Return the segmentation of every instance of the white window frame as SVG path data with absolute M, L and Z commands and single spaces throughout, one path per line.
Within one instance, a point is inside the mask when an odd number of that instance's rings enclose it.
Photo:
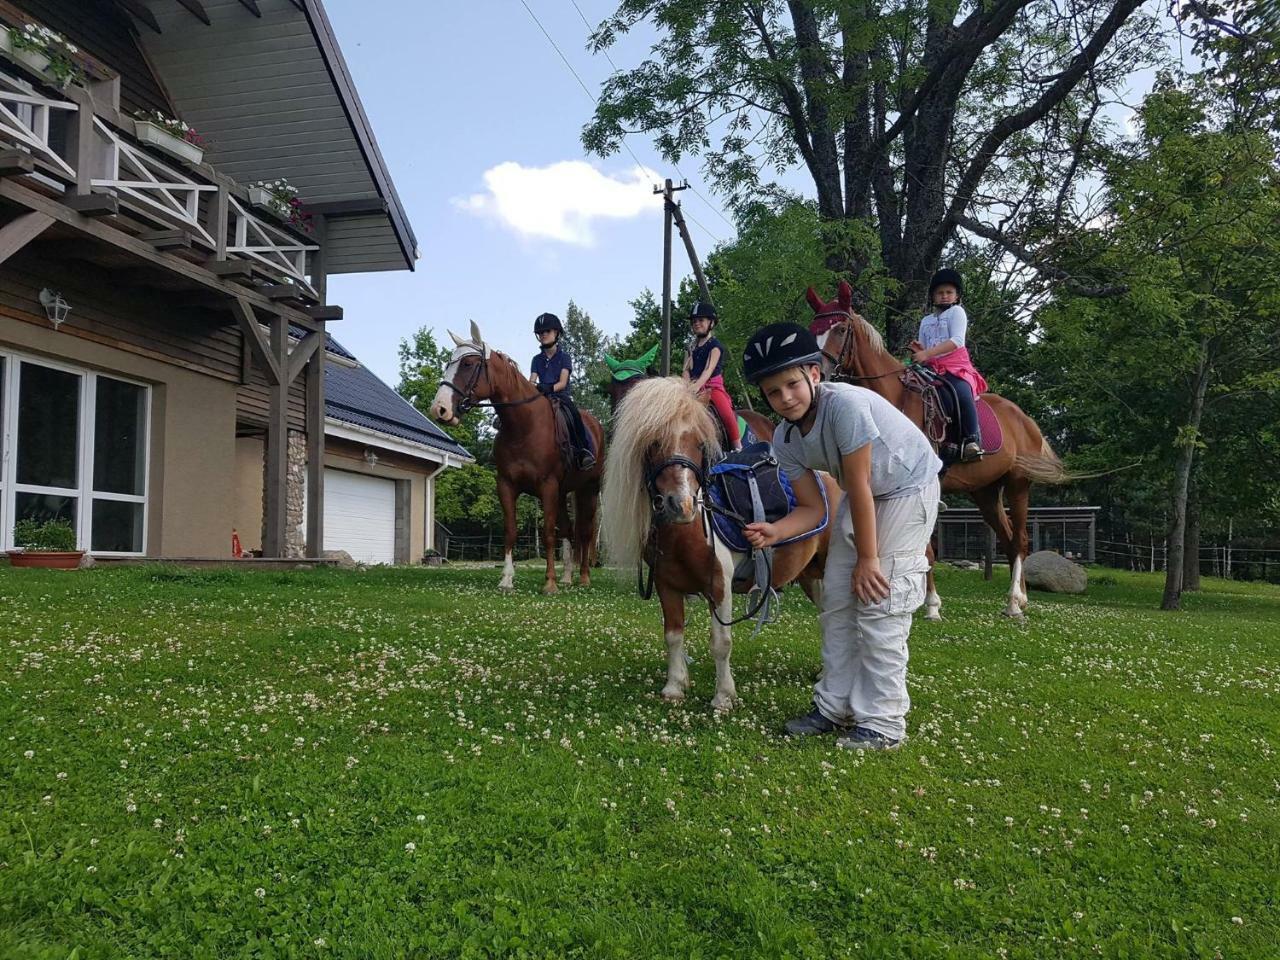
M 0 548 L 13 549 L 13 519 L 16 515 L 16 496 L 20 493 L 50 494 L 75 497 L 77 548 L 104 557 L 145 555 L 149 529 L 150 460 L 152 425 L 152 390 L 150 384 L 125 376 L 70 365 L 56 360 L 6 350 L 0 353 L 0 363 L 5 364 L 3 418 L 0 424 L 0 441 L 3 451 L 0 457 Z M 79 376 L 77 447 L 77 488 L 66 488 L 17 483 L 16 476 L 18 429 L 17 425 L 21 370 L 25 362 Z M 143 390 L 143 491 L 141 495 L 98 492 L 93 488 L 97 381 L 100 376 L 139 387 Z M 143 506 L 141 549 L 134 551 L 115 551 L 91 550 L 94 500 L 135 503 Z

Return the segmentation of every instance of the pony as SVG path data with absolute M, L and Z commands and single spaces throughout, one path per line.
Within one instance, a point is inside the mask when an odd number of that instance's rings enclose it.
M 733 577 L 737 556 L 712 532 L 703 497 L 707 467 L 720 457 L 720 443 L 715 423 L 688 383 L 677 377 L 644 379 L 632 387 L 616 412 L 609 462 L 605 472 L 602 533 L 611 561 L 627 570 L 646 561 L 661 604 L 667 652 L 667 677 L 661 695 L 671 703 L 683 700 L 690 686 L 684 647 L 686 595 L 702 596 L 711 608 L 711 651 L 716 667 L 716 689 L 711 704 L 717 712 L 731 709 L 737 698 L 730 665 Z M 822 534 L 774 551 L 771 583 L 777 587 L 801 576 L 816 579 L 816 590 L 807 594 L 820 606 L 823 556 L 815 562 L 815 541 L 830 531 L 830 524 Z M 825 477 L 829 499 L 840 495 L 833 478 Z
M 1042 434 L 1036 422 L 1011 401 L 990 392 L 981 397 L 995 416 L 1004 437 L 1000 450 L 988 453 L 979 461 L 952 464 L 942 477 L 942 492 L 964 492 L 974 501 L 1006 556 L 1010 567 L 1010 586 L 1004 615 L 1015 618 L 1022 617 L 1028 602 L 1023 564 L 1029 548 L 1027 517 L 1031 483 L 1062 484 L 1073 480 Z M 900 377 L 907 368 L 888 351 L 878 330 L 852 309 L 852 288 L 841 280 L 836 301 L 824 302 L 810 286 L 805 295 L 816 316 L 810 328 L 820 342 L 826 375 L 874 390 L 901 410 L 924 432 L 924 403 L 920 395 L 907 389 Z M 932 567 L 931 549 L 925 609 L 926 620 L 941 620 L 941 599 L 937 592 Z
M 558 442 L 554 401 L 540 393 L 511 358 L 487 345 L 476 323 L 472 321 L 468 340 L 449 332 L 456 346 L 447 364 L 430 409 L 439 423 L 455 425 L 472 409 L 483 405 L 494 408 L 499 425 L 494 445 L 498 496 L 504 513 L 504 562 L 500 590 L 514 589 L 513 553 L 517 535 L 516 498 L 523 492 L 537 497 L 541 503 L 546 554 L 545 594 L 557 594 L 555 559 L 556 534 L 561 528 L 573 545 L 565 558 L 564 585 L 571 583 L 571 562 L 578 562 L 580 587 L 590 585 L 589 569 L 594 549 L 598 504 L 605 459 L 604 432 L 597 418 L 583 411 L 584 424 L 596 447 L 596 465 L 583 472 L 565 461 Z M 575 517 L 570 525 L 567 496 L 573 493 Z
M 830 524 L 816 536 L 787 545 L 775 553 L 773 587 L 781 587 L 793 579 L 779 580 L 778 574 L 795 570 L 794 579 L 809 599 L 820 608 L 824 571 L 831 530 Z M 606 354 L 605 361 L 611 372 L 609 394 L 611 414 L 616 425 L 619 406 L 624 398 L 637 386 L 651 379 L 650 369 L 658 350 L 656 346 L 636 360 L 620 361 Z M 748 409 L 736 409 L 735 414 L 740 417 L 757 440 L 771 442 L 774 430 L 774 423 L 763 415 Z M 712 429 L 716 432 L 718 446 L 723 446 L 719 419 L 705 400 L 694 395 L 696 400 L 712 423 Z M 834 479 L 820 472 L 819 477 L 826 488 L 832 510 L 842 494 Z M 674 381 L 683 382 L 682 378 L 672 377 Z

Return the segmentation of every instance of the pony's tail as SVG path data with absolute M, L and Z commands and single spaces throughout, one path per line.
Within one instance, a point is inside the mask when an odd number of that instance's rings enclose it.
M 1104 471 L 1068 471 L 1058 456 L 1051 448 L 1046 440 L 1043 440 L 1039 455 L 1018 455 L 1015 459 L 1015 469 L 1033 482 L 1049 485 L 1062 485 L 1079 481 L 1101 477 L 1140 465 L 1136 463 Z

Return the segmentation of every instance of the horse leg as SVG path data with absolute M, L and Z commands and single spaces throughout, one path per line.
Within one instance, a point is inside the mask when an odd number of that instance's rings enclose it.
M 1020 611 L 1027 607 L 1028 601 L 1025 578 L 1024 559 L 1029 551 L 1027 525 L 1030 485 L 1030 481 L 1023 479 L 1012 479 L 1007 486 L 1011 524 L 1011 539 L 1014 549 L 1015 560 L 1011 572 L 1010 600 L 1018 602 Z
M 499 586 L 501 590 L 508 591 L 514 589 L 514 572 L 513 553 L 517 535 L 517 525 L 516 502 L 518 493 L 511 482 L 499 476 L 497 483 L 497 492 L 503 512 L 504 520 L 504 557 L 503 574 Z
M 560 587 L 570 587 L 572 582 L 573 547 L 574 532 L 568 494 L 561 494 L 558 510 L 557 536 L 560 544 L 560 556 L 562 564 L 562 570 L 559 583 Z
M 667 648 L 667 680 L 662 692 L 663 698 L 669 702 L 679 702 L 683 700 L 689 687 L 689 680 L 684 639 L 685 617 L 684 597 L 682 593 L 659 583 L 658 592 L 663 615 L 664 636 Z
M 556 577 L 557 510 L 559 499 L 557 484 L 553 481 L 544 484 L 540 492 L 540 497 L 543 514 L 543 531 L 546 559 L 546 566 L 544 587 L 542 592 L 547 595 L 552 595 L 558 592 Z
M 974 491 L 970 495 L 978 506 L 987 524 L 995 532 L 999 546 L 1005 552 L 1010 568 L 1011 584 L 1004 615 L 1013 618 L 1020 618 L 1022 614 L 1022 606 L 1018 601 L 1019 591 L 1013 586 L 1021 581 L 1021 557 L 1014 543 L 1013 529 L 1001 501 L 1004 484 L 994 484 Z
M 731 671 L 732 631 L 726 624 L 733 619 L 733 604 L 732 581 L 734 564 L 732 555 L 720 539 L 714 538 L 715 556 L 719 573 L 718 585 L 713 578 L 712 590 L 709 603 L 713 613 L 710 626 L 711 635 L 710 646 L 716 669 L 716 691 L 712 701 L 712 708 L 718 712 L 725 712 L 733 708 L 737 699 L 735 686 Z M 718 586 L 719 598 L 717 601 L 715 591 Z
M 579 564 L 579 586 L 590 586 L 590 568 L 594 558 L 594 546 L 596 539 L 596 515 L 598 507 L 597 494 L 581 491 L 575 494 L 575 513 L 576 547 Z
M 943 619 L 941 614 L 942 600 L 936 589 L 936 582 L 934 572 L 934 567 L 936 563 L 936 553 L 931 539 L 926 548 L 926 557 L 929 564 L 927 572 L 927 591 L 925 601 L 925 609 L 924 620 L 937 622 Z

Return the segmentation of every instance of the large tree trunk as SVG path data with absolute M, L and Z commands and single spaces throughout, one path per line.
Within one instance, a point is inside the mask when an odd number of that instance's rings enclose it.
M 1201 341 L 1199 361 L 1192 385 L 1193 390 L 1191 408 L 1178 446 L 1171 492 L 1171 520 L 1167 539 L 1166 580 L 1160 609 L 1180 610 L 1180 598 L 1183 588 L 1187 504 L 1190 479 L 1209 375 L 1210 364 L 1208 338 Z
M 1183 574 L 1182 590 L 1194 592 L 1201 589 L 1200 543 L 1201 531 L 1200 497 L 1198 479 L 1195 475 L 1198 471 L 1193 470 L 1188 493 L 1186 524 L 1184 539 Z

